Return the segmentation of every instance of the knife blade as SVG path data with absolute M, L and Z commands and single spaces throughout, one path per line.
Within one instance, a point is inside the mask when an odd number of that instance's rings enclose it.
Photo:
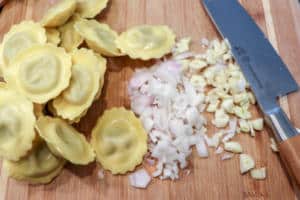
M 295 91 L 299 89 L 298 85 L 282 60 L 276 52 L 267 38 L 259 28 L 243 7 L 239 4 L 237 0 L 203 0 L 204 6 L 207 12 L 221 34 L 225 38 L 229 41 L 231 47 L 231 51 L 236 61 L 240 66 L 243 73 L 256 97 L 259 105 L 265 117 L 267 123 L 272 129 L 279 143 L 281 157 L 285 163 L 291 175 L 296 180 L 296 184 L 300 187 L 300 136 L 296 129 L 291 124 L 289 120 L 284 112 L 277 103 L 277 98 Z

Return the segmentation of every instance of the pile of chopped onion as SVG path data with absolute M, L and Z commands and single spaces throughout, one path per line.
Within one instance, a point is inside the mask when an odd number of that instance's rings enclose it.
M 163 179 L 168 178 L 174 179 L 178 178 L 179 168 L 185 168 L 187 165 L 187 158 L 191 153 L 191 145 L 197 145 L 198 153 L 203 156 L 207 156 L 207 150 L 204 141 L 204 134 L 206 130 L 204 126 L 206 122 L 205 118 L 200 114 L 204 109 L 204 103 L 205 97 L 203 88 L 199 87 L 193 87 L 187 77 L 183 76 L 181 69 L 181 65 L 175 60 L 171 60 L 154 65 L 151 69 L 141 69 L 136 71 L 128 86 L 130 97 L 132 110 L 139 115 L 145 128 L 149 135 L 150 141 L 149 149 L 152 157 L 157 160 L 157 170 L 151 175 L 159 176 Z
M 238 66 L 234 62 L 228 42 L 225 40 L 221 42 L 217 40 L 209 41 L 204 38 L 201 42 L 201 46 L 207 48 L 206 53 L 200 54 L 188 51 L 189 47 L 190 38 L 182 38 L 175 46 L 172 53 L 172 58 L 163 62 L 160 61 L 150 68 L 136 70 L 131 79 L 128 86 L 128 90 L 131 102 L 131 108 L 140 118 L 149 136 L 149 147 L 151 159 L 156 159 L 156 171 L 151 175 L 154 177 L 159 177 L 163 179 L 169 178 L 173 180 L 178 178 L 179 170 L 187 167 L 187 160 L 192 151 L 192 146 L 195 146 L 197 152 L 200 157 L 209 157 L 207 146 L 216 148 L 215 154 L 220 154 L 222 160 L 230 159 L 234 155 L 230 153 L 222 153 L 229 150 L 220 146 L 222 143 L 233 144 L 240 146 L 237 142 L 229 143 L 238 132 L 245 132 L 255 137 L 255 131 L 261 131 L 263 128 L 263 119 L 251 119 L 250 105 L 256 103 L 255 98 L 249 88 L 249 86 Z M 214 114 L 214 119 L 210 122 L 220 130 L 210 137 L 206 133 L 206 119 L 203 115 L 204 111 L 209 112 Z M 240 153 L 241 149 L 236 152 L 234 148 L 231 152 Z

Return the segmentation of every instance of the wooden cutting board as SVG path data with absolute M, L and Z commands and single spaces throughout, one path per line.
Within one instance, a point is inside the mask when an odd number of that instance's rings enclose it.
M 267 179 L 263 181 L 257 181 L 250 178 L 249 174 L 241 176 L 239 170 L 238 155 L 227 161 L 223 161 L 211 151 L 209 159 L 200 159 L 194 153 L 190 162 L 190 175 L 184 170 L 178 181 L 162 181 L 156 178 L 146 190 L 132 188 L 128 182 L 128 176 L 112 176 L 109 172 L 105 172 L 105 179 L 100 181 L 97 177 L 99 166 L 94 163 L 88 166 L 81 167 L 68 164 L 58 178 L 48 185 L 32 186 L 9 179 L 0 170 L 0 199 L 15 200 L 44 199 L 50 200 L 55 199 L 59 200 L 128 199 L 148 200 L 169 199 L 185 199 L 189 200 L 196 199 L 271 199 L 286 200 L 295 199 L 295 193 L 283 169 L 277 156 L 269 147 L 269 131 L 263 131 L 254 138 L 244 135 L 238 136 L 237 140 L 241 142 L 246 152 L 252 155 L 255 159 L 258 167 L 267 166 Z M 194 41 L 192 48 L 197 51 L 201 51 L 199 44 L 200 38 L 205 37 L 211 39 L 219 36 L 204 10 L 199 0 L 111 0 L 106 10 L 98 17 L 99 21 L 107 23 L 120 32 L 131 26 L 139 24 L 166 24 L 173 28 L 178 37 L 191 36 Z M 296 0 L 243 0 L 241 2 L 265 33 L 288 65 L 296 80 L 300 83 L 300 6 Z M 88 113 L 76 127 L 88 136 L 96 121 L 97 117 L 101 115 L 104 109 L 116 106 L 124 106 L 129 108 L 129 103 L 126 91 L 126 84 L 134 70 L 140 67 L 149 65 L 149 63 L 125 58 L 109 59 L 105 85 L 101 100 L 94 103 Z M 39 20 L 47 8 L 57 0 L 10 0 L 3 9 L 0 15 L 0 38 L 14 24 L 26 19 Z M 300 92 L 291 95 L 281 101 L 282 105 L 295 125 L 300 127 Z

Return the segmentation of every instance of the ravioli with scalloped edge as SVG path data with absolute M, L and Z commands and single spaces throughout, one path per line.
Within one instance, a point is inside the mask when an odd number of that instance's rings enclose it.
M 115 41 L 117 46 L 121 51 L 121 52 L 130 56 L 131 58 L 136 59 L 138 58 L 144 60 L 148 60 L 154 58 L 160 58 L 166 54 L 170 53 L 175 43 L 175 35 L 171 29 L 167 26 L 161 25 L 140 25 L 131 28 L 121 34 Z
M 34 127 L 36 120 L 33 109 L 33 104 L 27 99 L 22 95 L 7 87 L 7 84 L 2 82 L 0 85 L 0 156 L 10 160 L 17 161 L 23 156 L 31 149 L 33 141 L 36 136 L 34 129 Z
M 40 117 L 37 122 L 36 126 L 40 136 L 45 140 L 48 146 L 52 153 L 65 159 L 69 161 L 74 164 L 85 165 L 95 160 L 95 155 L 94 151 L 91 146 L 87 141 L 84 135 L 80 133 L 75 129 L 64 121 L 58 118 L 44 117 Z
M 60 0 L 59 2 L 47 10 L 47 11 L 41 20 L 41 24 L 46 27 L 56 27 L 62 25 L 72 16 L 76 9 L 77 0 Z
M 71 56 L 65 52 L 64 48 L 59 48 L 52 44 L 47 44 L 45 45 L 37 45 L 27 49 L 20 54 L 16 58 L 7 71 L 6 76 L 7 81 L 10 86 L 18 91 L 24 95 L 33 102 L 42 104 L 58 96 L 62 91 L 68 87 L 70 81 L 71 73 Z
M 77 22 L 74 25 L 75 30 L 83 37 L 89 47 L 98 53 L 107 56 L 120 56 L 122 55 L 120 51 L 117 47 L 115 41 L 118 36 L 117 32 L 113 31 L 107 24 L 99 23 L 98 21 L 94 20 L 93 20 L 82 19 Z
M 124 108 L 112 108 L 112 109 L 105 111 L 102 117 L 98 119 L 96 126 L 93 128 L 92 133 L 91 143 L 96 153 L 96 158 L 101 164 L 104 169 L 109 170 L 114 174 L 123 174 L 129 171 L 135 170 L 133 169 L 142 162 L 143 158 L 147 151 L 147 135 L 144 129 L 140 120 L 136 117 L 132 111 L 127 110 Z
M 53 155 L 47 146 L 44 141 L 38 141 L 33 149 L 30 154 L 15 162 L 7 160 L 3 160 L 3 167 L 9 176 L 17 180 L 25 181 L 31 184 L 37 184 L 48 183 L 54 179 L 62 170 L 66 160 L 57 157 Z
M 0 49 L 0 59 L 4 68 L 8 67 L 8 66 L 11 62 L 19 53 L 35 44 L 45 44 L 47 40 L 46 35 L 45 29 L 38 23 L 36 23 L 32 21 L 24 21 L 20 23 L 12 26 L 8 32 L 4 35 L 2 43 Z
M 102 57 L 96 54 L 91 50 L 86 49 L 82 48 L 83 49 L 72 51 L 72 62 L 73 62 L 71 79 L 69 87 L 59 96 L 53 100 L 52 104 L 56 114 L 62 118 L 67 119 L 71 121 L 79 117 L 82 117 L 82 114 L 90 107 L 94 100 L 99 90 L 101 90 L 102 86 L 100 82 L 104 79 L 104 75 L 106 70 L 106 60 Z
M 86 18 L 93 18 L 101 12 L 107 6 L 108 0 L 77 0 L 77 6 L 76 11 L 81 17 Z
M 64 47 L 66 50 L 67 51 L 69 52 L 77 48 L 83 41 L 83 39 L 81 35 L 76 32 L 74 28 L 74 24 L 82 18 L 78 17 L 80 16 L 74 15 L 67 23 L 59 27 L 59 31 L 61 35 L 61 42 L 60 46 Z
M 60 33 L 57 29 L 53 28 L 46 28 L 46 30 L 47 42 L 50 43 L 57 45 L 61 42 Z

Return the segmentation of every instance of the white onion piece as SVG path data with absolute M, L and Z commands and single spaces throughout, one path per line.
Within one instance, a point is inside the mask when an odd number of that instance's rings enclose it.
M 220 145 L 215 151 L 215 154 L 221 154 L 224 150 Z
M 229 129 L 225 131 L 225 135 L 222 140 L 223 144 L 224 143 L 228 141 L 234 137 L 236 133 L 237 125 L 237 118 L 234 118 L 230 120 L 229 123 Z
M 229 153 L 225 153 L 221 156 L 221 160 L 226 160 L 231 159 L 234 155 L 235 154 Z
M 205 143 L 203 138 L 202 137 L 198 144 L 196 144 L 196 146 L 197 152 L 199 156 L 200 157 L 204 158 L 209 156 L 208 150 Z
M 129 175 L 129 177 L 130 185 L 137 188 L 146 188 L 150 182 L 151 181 L 151 177 L 145 169 L 141 169 Z

